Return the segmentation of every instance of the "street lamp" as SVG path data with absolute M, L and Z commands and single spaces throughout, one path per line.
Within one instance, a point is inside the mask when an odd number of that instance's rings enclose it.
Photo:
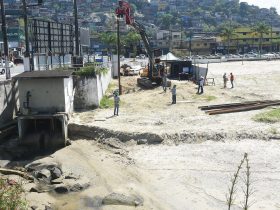
M 9 52 L 8 47 L 7 32 L 7 29 L 5 13 L 4 3 L 3 0 L 0 0 L 1 8 L 2 27 L 3 40 L 4 46 L 5 63 L 6 75 L 6 79 L 10 79 L 11 78 L 9 66 L 9 54 L 8 56 Z

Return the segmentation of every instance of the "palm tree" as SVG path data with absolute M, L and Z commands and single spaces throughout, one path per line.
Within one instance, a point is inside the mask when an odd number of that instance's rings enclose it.
M 268 25 L 267 25 L 263 22 L 259 23 L 258 23 L 253 27 L 253 31 L 257 33 L 259 36 L 259 53 L 262 54 L 262 47 L 263 41 L 263 37 L 265 33 L 269 33 L 270 29 Z
M 222 37 L 224 37 L 227 42 L 227 52 L 229 55 L 230 40 L 231 42 L 232 38 L 236 36 L 235 31 L 235 29 L 230 25 L 225 25 L 222 29 Z

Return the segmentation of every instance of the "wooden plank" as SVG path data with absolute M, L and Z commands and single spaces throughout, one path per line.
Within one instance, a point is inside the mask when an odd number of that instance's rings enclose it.
M 235 107 L 247 105 L 260 104 L 265 103 L 269 103 L 280 102 L 280 100 L 267 100 L 263 101 L 252 101 L 236 103 L 222 104 L 217 105 L 203 106 L 198 107 L 202 110 L 207 110 L 223 108 Z
M 34 181 L 34 177 L 26 173 L 16 170 L 8 169 L 4 168 L 0 168 L 0 173 L 6 175 L 17 175 L 22 177 L 28 180 L 33 181 Z
M 276 102 L 278 103 L 271 103 L 256 105 L 252 105 L 243 107 L 239 107 L 230 109 L 223 109 L 212 111 L 211 111 L 206 112 L 210 115 L 222 114 L 229 113 L 239 112 L 255 110 L 261 109 L 265 108 L 269 106 L 279 106 L 280 104 L 280 102 Z

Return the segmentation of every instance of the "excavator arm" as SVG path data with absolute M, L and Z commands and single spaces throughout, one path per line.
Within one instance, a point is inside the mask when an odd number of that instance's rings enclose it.
M 150 71 L 151 70 L 153 69 L 154 65 L 154 59 L 153 52 L 150 46 L 150 42 L 146 33 L 145 29 L 143 25 L 136 21 L 134 21 L 131 25 L 140 35 L 145 47 L 147 55 L 148 55 L 149 61 L 149 77 L 151 79 L 153 75 L 152 76 L 153 72 L 154 71 Z
M 121 0 L 119 0 L 119 7 L 115 10 L 117 17 L 125 17 L 126 24 L 132 26 L 140 35 L 147 53 L 149 60 L 148 76 L 150 80 L 151 81 L 156 80 L 157 83 L 161 83 L 161 79 L 160 72 L 163 72 L 163 66 L 159 64 L 155 65 L 155 61 L 153 51 L 148 37 L 146 33 L 145 28 L 143 25 L 138 22 L 134 20 L 133 16 L 131 13 L 131 8 L 128 2 Z

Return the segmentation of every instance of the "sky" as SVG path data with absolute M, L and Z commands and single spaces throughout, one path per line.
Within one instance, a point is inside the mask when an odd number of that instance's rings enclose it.
M 240 2 L 246 2 L 251 5 L 255 5 L 260 7 L 262 8 L 266 8 L 275 7 L 277 10 L 278 14 L 280 14 L 280 0 L 240 0 Z

